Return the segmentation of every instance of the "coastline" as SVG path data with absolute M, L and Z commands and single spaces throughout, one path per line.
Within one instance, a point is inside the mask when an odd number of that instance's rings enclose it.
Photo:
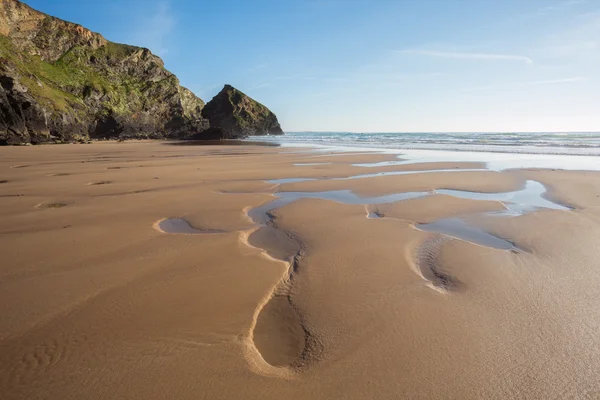
M 545 397 L 600 392 L 594 367 L 600 348 L 595 324 L 600 314 L 595 306 L 600 279 L 596 266 L 595 244 L 600 238 L 600 172 L 520 169 L 514 167 L 485 169 L 478 159 L 425 160 L 392 152 L 312 150 L 250 145 L 177 146 L 147 141 L 89 145 L 0 148 L 1 250 L 5 261 L 0 273 L 0 362 L 0 392 L 3 398 L 85 397 L 154 398 L 165 392 L 176 398 L 234 398 L 260 393 L 261 398 L 466 398 Z M 456 218 L 466 223 L 468 235 L 485 233 L 513 244 L 515 249 L 504 250 L 465 239 L 461 226 L 452 224 L 450 234 L 421 230 L 418 225 Z M 192 230 L 180 233 L 158 229 L 164 219 L 183 219 Z M 523 202 L 522 210 L 508 210 L 504 198 L 490 195 L 506 192 Z M 539 182 L 544 190 L 527 192 L 529 181 Z M 272 183 L 290 177 L 305 181 Z
M 315 145 L 332 149 L 337 148 L 349 148 L 355 151 L 377 149 L 381 151 L 430 152 L 448 151 L 462 153 L 534 154 L 557 155 L 600 156 L 600 132 L 418 132 L 405 132 L 369 133 L 347 132 L 289 132 L 283 137 L 267 136 L 266 139 L 274 143 L 291 146 Z M 249 142 L 255 138 L 248 138 Z

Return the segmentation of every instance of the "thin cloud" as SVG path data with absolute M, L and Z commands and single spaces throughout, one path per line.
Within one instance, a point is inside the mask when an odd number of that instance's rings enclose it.
M 572 78 L 568 78 L 549 80 L 544 80 L 525 82 L 520 83 L 521 86 L 527 86 L 548 85 L 559 84 L 579 82 L 584 81 L 588 79 L 587 77 L 570 77 Z
M 540 18 L 550 14 L 558 12 L 565 11 L 571 8 L 574 8 L 580 5 L 588 3 L 588 0 L 565 0 L 567 1 L 557 2 L 551 5 L 540 8 L 532 12 L 527 13 L 523 14 L 517 15 L 513 18 L 520 19 L 531 19 Z
M 520 82 L 516 82 L 505 84 L 501 86 L 493 85 L 488 85 L 475 87 L 471 87 L 462 89 L 463 92 L 477 92 L 510 87 L 525 87 L 547 85 L 566 84 L 571 83 L 575 83 L 585 81 L 589 79 L 588 77 L 573 77 L 557 79 L 546 80 L 530 81 Z
M 397 51 L 400 53 L 435 57 L 453 59 L 475 60 L 492 61 L 510 61 L 521 62 L 527 64 L 533 64 L 534 62 L 532 58 L 525 56 L 508 54 L 488 53 L 466 52 L 452 52 L 442 51 L 424 50 L 408 49 Z

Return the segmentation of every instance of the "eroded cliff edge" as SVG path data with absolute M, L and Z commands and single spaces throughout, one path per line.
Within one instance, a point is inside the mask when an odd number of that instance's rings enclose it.
M 101 35 L 76 24 L 44 14 L 16 0 L 0 0 L 0 144 L 49 143 L 83 141 L 108 138 L 217 139 L 244 136 L 264 131 L 248 129 L 230 135 L 231 130 L 215 130 L 203 114 L 204 102 L 180 84 L 176 76 L 164 68 L 163 61 L 148 49 L 108 41 Z M 262 114 L 243 119 L 248 126 L 260 126 L 251 119 Z

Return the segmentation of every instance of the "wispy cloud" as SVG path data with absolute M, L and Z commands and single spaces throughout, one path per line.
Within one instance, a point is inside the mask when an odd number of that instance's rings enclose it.
M 544 17 L 544 16 L 558 12 L 562 12 L 580 5 L 588 3 L 588 0 L 566 0 L 564 1 L 558 1 L 553 4 L 539 8 L 535 11 L 523 14 L 517 15 L 513 18 L 520 19 L 532 19 Z
M 589 79 L 588 77 L 577 76 L 577 77 L 562 78 L 558 79 L 542 80 L 533 81 L 515 82 L 510 83 L 501 85 L 489 85 L 473 87 L 470 87 L 462 89 L 463 92 L 475 92 L 491 90 L 510 87 L 526 87 L 546 85 L 551 85 L 564 84 L 575 83 L 585 81 Z
M 148 48 L 154 53 L 160 56 L 165 56 L 168 52 L 167 40 L 176 21 L 171 11 L 170 4 L 165 1 L 157 3 L 138 18 L 132 25 L 132 33 L 131 42 Z
M 518 85 L 523 86 L 529 86 L 548 85 L 561 84 L 579 82 L 584 81 L 588 79 L 587 77 L 570 77 L 572 78 L 567 78 L 548 80 L 543 80 L 524 82 L 522 82 Z
M 527 64 L 533 64 L 533 59 L 527 56 L 508 54 L 491 53 L 469 52 L 461 52 L 439 51 L 430 50 L 408 49 L 396 51 L 399 53 L 406 54 L 411 54 L 443 58 L 454 59 L 474 60 L 493 61 L 510 61 L 521 62 Z

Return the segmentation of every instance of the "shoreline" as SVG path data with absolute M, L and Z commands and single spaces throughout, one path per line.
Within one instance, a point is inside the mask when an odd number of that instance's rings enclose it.
M 487 170 L 504 171 L 512 169 L 519 170 L 543 170 L 600 171 L 600 155 L 550 153 L 514 152 L 506 152 L 490 150 L 483 150 L 477 151 L 454 149 L 447 150 L 441 149 L 366 147 L 347 145 L 330 145 L 314 143 L 296 143 L 284 141 L 280 143 L 267 141 L 259 141 L 251 139 L 188 140 L 152 139 L 102 140 L 94 140 L 84 143 L 59 143 L 66 144 L 88 145 L 93 144 L 124 144 L 155 143 L 173 146 L 197 146 L 201 147 L 238 146 L 274 147 L 283 149 L 301 149 L 300 153 L 284 151 L 290 154 L 305 154 L 314 157 L 350 154 L 393 156 L 397 157 L 384 162 L 374 162 L 368 163 L 354 162 L 355 166 L 370 167 L 432 163 L 484 163 Z M 42 143 L 33 145 L 0 146 L 0 148 L 37 148 L 56 143 Z M 309 163 L 304 166 L 315 166 L 322 163 Z M 268 135 L 261 138 L 277 137 Z
M 600 275 L 595 266 L 595 243 L 600 237 L 600 172 L 517 169 L 484 170 L 474 161 L 424 162 L 397 158 L 396 154 L 316 151 L 289 154 L 283 146 L 171 146 L 145 141 L 74 146 L 42 146 L 35 153 L 1 147 L 0 176 L 0 236 L 5 262 L 0 271 L 0 342 L 1 354 L 0 391 L 7 399 L 107 395 L 123 398 L 154 397 L 167 390 L 177 398 L 238 397 L 260 392 L 262 398 L 370 398 L 376 385 L 379 397 L 473 397 L 504 398 L 508 391 L 527 397 L 549 397 L 559 390 L 600 390 L 588 362 L 600 356 L 591 321 L 600 320 L 600 312 L 594 307 Z M 539 371 L 535 381 L 521 379 L 523 371 Z M 541 370 L 540 365 L 564 367 Z
M 478 152 L 508 154 L 536 154 L 557 155 L 600 156 L 600 132 L 528 132 L 502 133 L 498 132 L 444 133 L 416 133 L 359 133 L 337 132 L 289 132 L 283 137 L 267 136 L 269 141 L 283 145 L 300 146 L 315 144 L 320 146 L 332 148 L 338 146 L 356 149 L 377 149 L 397 151 L 431 151 Z M 247 141 L 253 141 L 251 136 Z

